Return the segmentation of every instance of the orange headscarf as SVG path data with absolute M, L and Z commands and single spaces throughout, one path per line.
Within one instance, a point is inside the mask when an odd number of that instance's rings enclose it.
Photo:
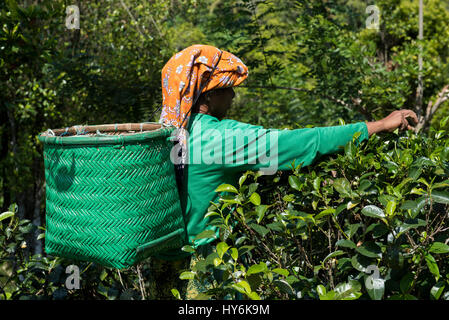
M 235 86 L 237 86 L 247 78 L 248 74 L 248 69 L 239 58 L 230 53 L 208 45 L 193 45 L 188 47 L 176 54 L 167 62 L 162 71 L 162 87 L 163 103 L 160 122 L 174 126 L 178 128 L 185 128 L 188 123 L 190 115 L 189 111 L 198 98 L 200 94 L 210 90 Z

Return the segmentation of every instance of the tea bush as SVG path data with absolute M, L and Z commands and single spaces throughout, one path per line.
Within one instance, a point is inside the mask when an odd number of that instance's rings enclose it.
M 211 224 L 219 227 L 221 237 L 212 243 L 213 253 L 204 256 L 201 249 L 186 245 L 183 249 L 196 255 L 196 263 L 179 275 L 181 279 L 207 284 L 205 291 L 198 294 L 196 299 L 443 299 L 449 299 L 449 135 L 446 129 L 449 122 L 448 116 L 440 122 L 439 128 L 431 128 L 427 137 L 410 132 L 375 135 L 358 146 L 350 141 L 339 154 L 328 156 L 307 167 L 292 163 L 292 170 L 280 172 L 272 176 L 264 176 L 257 172 L 244 172 L 235 186 L 226 184 L 219 186 L 216 191 L 221 193 L 219 202 L 211 205 L 207 214 Z M 27 245 L 35 234 L 36 228 L 43 230 L 38 241 L 44 241 L 44 228 L 18 217 L 16 206 L 11 206 L 9 211 L 0 214 L 0 299 L 125 299 L 160 298 L 158 290 L 170 291 L 169 285 L 176 283 L 152 279 L 157 262 L 147 261 L 141 265 L 120 272 L 91 263 L 74 261 L 43 255 L 31 255 Z M 67 289 L 67 266 L 76 264 L 80 271 L 80 289 Z M 213 231 L 205 231 L 197 237 L 214 237 Z M 180 298 L 179 292 L 173 287 L 174 298 Z
M 216 191 L 221 193 L 219 202 L 211 205 L 207 214 L 211 225 L 219 226 L 220 236 L 213 244 L 213 253 L 203 256 L 198 253 L 198 248 L 186 246 L 182 249 L 196 254 L 197 263 L 179 277 L 209 284 L 205 292 L 200 293 L 197 298 L 228 299 L 346 299 L 449 299 L 449 178 L 449 135 L 447 131 L 448 117 L 441 121 L 439 129 L 431 128 L 428 137 L 410 132 L 395 132 L 372 136 L 358 146 L 352 141 L 345 145 L 341 153 L 328 156 L 310 166 L 302 168 L 300 164 L 292 163 L 292 171 L 279 172 L 273 176 L 262 176 L 257 172 L 246 172 L 241 176 L 237 185 L 222 184 Z M 197 237 L 213 237 L 212 231 L 206 231 Z

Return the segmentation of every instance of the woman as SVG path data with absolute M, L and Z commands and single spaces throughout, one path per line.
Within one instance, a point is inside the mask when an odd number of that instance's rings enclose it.
M 245 80 L 248 75 L 248 70 L 241 60 L 230 53 L 211 46 L 203 45 L 193 45 L 174 55 L 162 69 L 162 79 L 163 105 L 160 121 L 180 128 L 177 134 L 181 155 L 177 162 L 177 172 L 180 184 L 180 194 L 186 225 L 186 240 L 200 247 L 214 240 L 210 238 L 194 241 L 195 236 L 208 228 L 207 221 L 204 217 L 211 202 L 218 202 L 218 194 L 214 191 L 220 184 L 227 183 L 235 185 L 240 174 L 247 170 L 262 170 L 271 174 L 279 170 L 289 170 L 293 161 L 297 164 L 309 165 L 322 155 L 335 153 L 359 132 L 358 142 L 368 139 L 371 134 L 397 129 L 413 129 L 405 119 L 410 116 L 417 124 L 418 120 L 415 112 L 408 110 L 397 110 L 382 120 L 371 122 L 360 122 L 341 126 L 309 128 L 292 130 L 268 129 L 232 120 L 223 120 L 230 107 L 235 94 L 232 87 L 237 86 Z M 179 250 L 165 254 L 164 259 L 176 259 L 187 255 Z

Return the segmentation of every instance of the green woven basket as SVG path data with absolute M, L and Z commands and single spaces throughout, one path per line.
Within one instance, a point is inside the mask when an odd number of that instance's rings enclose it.
M 120 269 L 127 268 L 148 257 L 164 250 L 181 247 L 185 238 L 185 229 L 175 177 L 174 166 L 170 159 L 172 144 L 168 139 L 175 128 L 156 123 L 132 123 L 126 124 L 87 126 L 77 126 L 64 129 L 49 130 L 39 135 L 39 139 L 44 145 L 44 157 L 46 184 L 46 224 L 45 249 L 48 254 L 78 260 L 95 262 L 102 265 Z

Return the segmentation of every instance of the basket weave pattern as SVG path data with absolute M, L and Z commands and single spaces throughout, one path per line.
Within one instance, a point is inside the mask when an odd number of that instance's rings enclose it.
M 107 266 L 121 269 L 126 268 L 145 258 L 162 250 L 182 246 L 183 221 L 173 165 L 170 160 L 171 143 L 167 139 L 169 132 L 164 128 L 159 136 L 152 133 L 151 138 L 137 142 L 110 143 L 91 145 L 87 144 L 69 145 L 48 143 L 44 144 L 44 160 L 46 172 L 46 232 L 45 249 L 48 254 L 79 260 L 92 261 Z

